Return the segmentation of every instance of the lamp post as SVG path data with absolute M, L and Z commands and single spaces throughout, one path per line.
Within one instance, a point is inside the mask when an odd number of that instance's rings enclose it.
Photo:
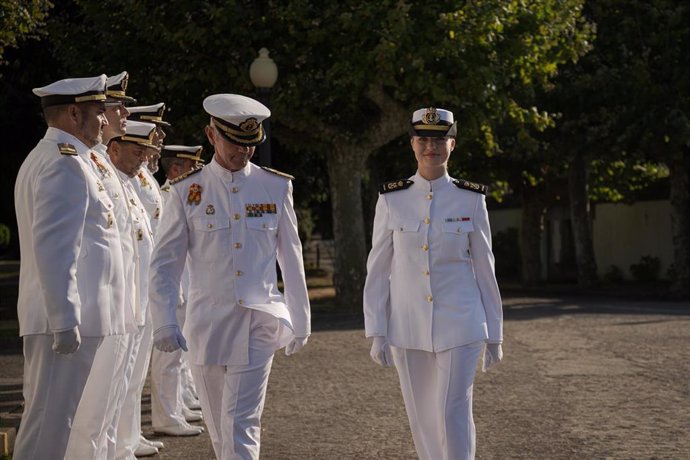
M 249 71 L 251 81 L 256 88 L 257 98 L 263 104 L 270 109 L 270 93 L 277 80 L 278 74 L 278 70 L 276 64 L 269 56 L 269 51 L 265 48 L 260 48 L 258 56 L 251 64 Z M 271 144 L 270 117 L 263 121 L 263 125 L 266 135 L 266 141 L 257 147 L 259 158 L 259 162 L 261 166 L 271 166 Z

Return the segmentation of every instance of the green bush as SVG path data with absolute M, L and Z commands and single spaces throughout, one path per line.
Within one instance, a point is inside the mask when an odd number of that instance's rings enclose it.
M 638 281 L 646 282 L 658 280 L 661 266 L 660 258 L 649 256 L 642 256 L 639 263 L 630 265 L 630 268 L 633 278 Z
M 619 267 L 615 265 L 611 265 L 608 270 L 604 273 L 603 278 L 605 282 L 612 283 L 618 283 L 624 280 L 623 271 Z
M 314 217 L 311 209 L 307 208 L 296 208 L 295 211 L 298 222 L 298 233 L 301 241 L 304 245 L 311 239 L 315 226 Z
M 9 245 L 11 236 L 10 228 L 6 225 L 4 224 L 0 224 L 0 247 L 5 247 Z

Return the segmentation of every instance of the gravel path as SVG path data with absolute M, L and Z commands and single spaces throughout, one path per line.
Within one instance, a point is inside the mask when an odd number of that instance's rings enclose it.
M 506 300 L 504 362 L 487 374 L 477 373 L 474 393 L 478 459 L 690 459 L 690 302 L 678 303 L 631 302 L 581 298 L 572 299 L 511 297 Z M 289 358 L 278 352 L 275 359 L 263 418 L 262 458 L 267 460 L 318 459 L 416 459 L 395 371 L 375 366 L 368 357 L 369 344 L 358 320 L 339 319 L 315 320 L 315 332 L 302 352 Z M 193 438 L 161 438 L 167 445 L 155 459 L 213 459 L 208 434 Z M 18 378 L 22 368 L 20 355 L 0 355 L 0 378 Z M 144 413 L 145 431 L 150 429 L 148 412 Z M 148 411 L 147 396 L 143 408 Z

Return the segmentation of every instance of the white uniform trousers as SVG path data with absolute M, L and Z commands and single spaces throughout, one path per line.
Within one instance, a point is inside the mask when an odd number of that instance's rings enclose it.
M 217 460 L 259 460 L 260 446 L 261 416 L 263 409 L 273 357 L 278 341 L 279 324 L 277 319 L 269 314 L 257 311 L 251 311 L 249 342 L 249 364 L 221 366 L 217 365 L 197 365 L 190 363 L 194 380 L 196 384 L 205 421 L 208 428 Z
M 18 460 L 44 459 L 49 460 L 63 460 L 70 435 L 70 430 L 88 378 L 91 371 L 94 358 L 102 338 L 94 338 L 84 337 L 78 350 L 72 354 L 59 354 L 52 351 L 53 336 L 46 334 L 36 334 L 23 336 L 24 364 L 23 388 L 24 406 L 20 427 L 15 442 L 13 459 Z
M 134 336 L 134 342 L 130 357 L 131 371 L 127 371 L 128 377 L 126 390 L 116 422 L 116 442 L 115 459 L 135 459 L 134 452 L 138 446 L 141 432 L 141 399 L 150 360 L 151 349 L 153 342 L 152 322 L 148 321 L 146 325 L 139 327 L 139 331 Z
M 472 411 L 472 402 L 473 382 L 479 357 L 482 349 L 482 342 L 476 342 L 471 344 L 436 353 L 410 349 L 391 347 L 394 362 L 399 376 L 402 393 L 416 450 L 420 460 L 468 460 L 475 458 L 475 428 Z
M 182 355 L 181 378 L 181 384 L 183 393 L 187 392 L 192 395 L 196 399 L 198 399 L 198 393 L 194 382 L 188 357 L 186 355 Z
M 173 352 L 162 352 L 154 348 L 151 360 L 151 405 L 152 427 L 157 428 L 172 426 L 185 426 L 186 424 L 182 410 L 184 402 L 182 398 L 183 384 L 182 380 L 183 350 L 179 349 Z M 185 306 L 178 306 L 176 314 L 181 330 L 184 324 L 185 314 Z
M 114 458 L 115 450 L 115 433 L 112 429 L 112 421 L 118 412 L 118 408 L 125 386 L 125 374 L 131 347 L 133 333 L 103 337 L 103 341 L 96 354 L 91 373 L 87 381 L 82 398 L 75 416 L 65 458 L 67 460 L 80 460 L 87 459 L 110 460 Z

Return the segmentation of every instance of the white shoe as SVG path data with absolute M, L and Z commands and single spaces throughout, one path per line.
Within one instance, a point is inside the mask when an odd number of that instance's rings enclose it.
M 162 434 L 170 436 L 195 436 L 199 435 L 204 431 L 202 427 L 198 427 L 187 424 L 185 425 L 177 425 L 161 427 L 153 427 L 154 433 L 158 434 Z
M 139 444 L 134 451 L 134 455 L 137 457 L 143 457 L 152 456 L 158 454 L 158 449 L 152 446 L 140 443 Z
M 161 449 L 165 447 L 163 442 L 159 441 L 150 440 L 146 438 L 142 435 L 140 435 L 139 442 L 139 444 L 149 445 L 158 449 Z
M 205 428 L 203 426 L 195 425 L 188 423 L 185 420 L 185 426 L 189 427 L 193 429 L 197 429 L 201 431 L 202 433 L 205 432 Z
M 203 416 L 201 412 L 190 409 L 184 406 L 183 405 L 182 412 L 184 417 L 187 422 L 196 422 L 201 421 L 203 420 Z
M 197 410 L 202 409 L 199 400 L 195 397 L 191 391 L 185 390 L 182 394 L 184 405 L 190 409 Z

